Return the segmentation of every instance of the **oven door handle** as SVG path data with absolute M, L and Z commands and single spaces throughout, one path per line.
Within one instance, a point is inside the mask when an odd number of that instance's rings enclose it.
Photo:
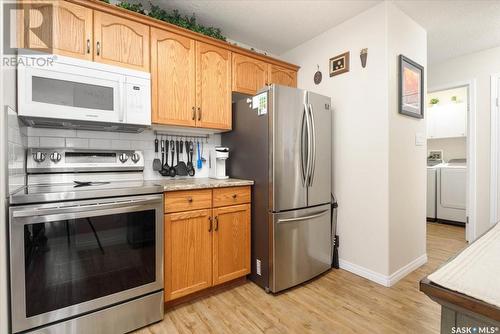
M 95 211 L 99 211 L 99 215 L 103 215 L 103 211 L 127 208 L 126 212 L 130 212 L 138 209 L 142 206 L 160 204 L 162 203 L 162 198 L 160 194 L 155 196 L 151 196 L 135 198 L 129 198 L 122 200 L 117 200 L 109 202 L 99 203 L 97 200 L 95 204 L 91 203 L 80 205 L 76 202 L 67 203 L 63 203 L 59 206 L 41 207 L 32 207 L 24 209 L 13 210 L 12 214 L 12 218 L 42 217 L 42 216 L 55 215 L 59 216 L 66 215 L 71 215 L 73 218 L 81 213 L 85 216 L 84 212 Z

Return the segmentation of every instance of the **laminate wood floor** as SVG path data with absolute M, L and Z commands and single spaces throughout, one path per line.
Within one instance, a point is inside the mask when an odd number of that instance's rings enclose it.
M 438 333 L 440 322 L 440 307 L 418 290 L 418 281 L 431 272 L 466 245 L 464 238 L 464 228 L 454 226 L 437 224 L 427 224 L 427 237 L 428 263 L 411 273 L 391 288 L 387 288 L 343 270 L 334 270 L 308 283 L 276 296 L 268 295 L 259 287 L 251 282 L 247 282 L 230 290 L 190 302 L 166 311 L 164 321 L 139 330 L 136 334 L 185 333 L 421 333 Z

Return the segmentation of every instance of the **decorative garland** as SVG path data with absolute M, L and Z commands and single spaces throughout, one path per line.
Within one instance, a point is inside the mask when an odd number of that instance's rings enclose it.
M 115 6 L 131 11 L 156 19 L 173 24 L 198 33 L 221 40 L 226 41 L 226 37 L 222 35 L 221 28 L 207 27 L 197 23 L 194 12 L 190 17 L 186 15 L 184 16 L 179 13 L 176 9 L 171 12 L 165 10 L 156 5 L 150 4 L 150 10 L 145 10 L 141 3 L 131 3 L 127 1 L 121 1 Z M 109 4 L 111 0 L 100 0 Z

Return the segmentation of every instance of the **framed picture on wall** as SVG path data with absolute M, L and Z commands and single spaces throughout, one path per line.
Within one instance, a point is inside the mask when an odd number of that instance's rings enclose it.
M 405 115 L 417 118 L 424 118 L 424 92 L 424 67 L 410 59 L 400 54 L 399 59 L 399 113 Z
M 350 62 L 350 55 L 349 51 L 339 55 L 329 59 L 329 69 L 330 77 L 331 77 L 344 73 L 349 72 Z

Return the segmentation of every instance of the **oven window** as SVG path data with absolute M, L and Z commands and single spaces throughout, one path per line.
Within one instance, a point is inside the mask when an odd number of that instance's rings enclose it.
M 114 111 L 113 100 L 113 88 L 109 87 L 56 79 L 32 76 L 32 100 L 36 102 L 90 109 Z
M 27 317 L 55 310 L 140 286 L 155 281 L 155 210 L 148 210 L 139 212 L 127 213 L 27 225 L 24 229 L 26 304 Z

